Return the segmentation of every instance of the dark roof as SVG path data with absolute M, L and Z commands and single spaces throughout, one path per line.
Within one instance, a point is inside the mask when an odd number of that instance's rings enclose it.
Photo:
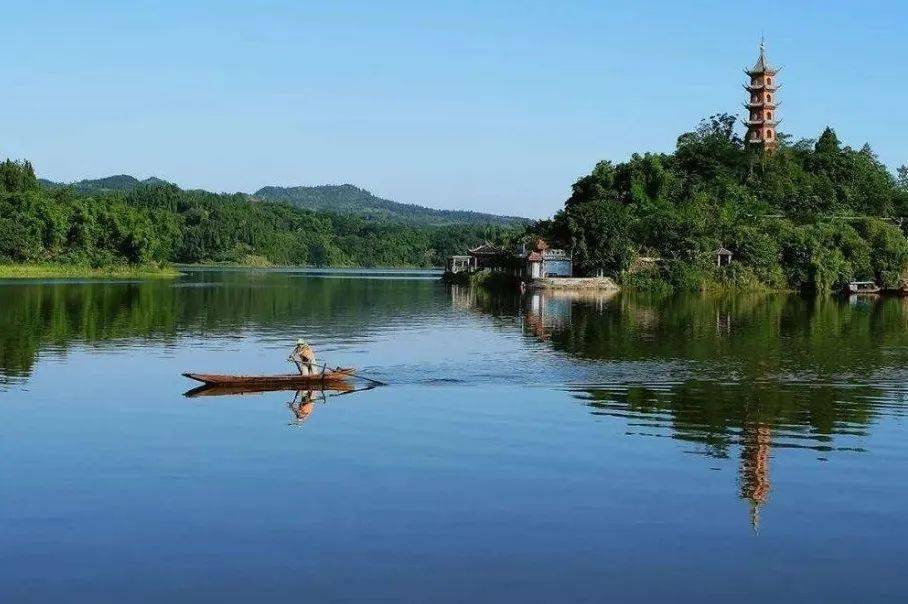
M 493 245 L 488 242 L 483 243 L 475 248 L 469 249 L 469 255 L 497 255 L 506 254 L 505 250 Z
M 765 56 L 765 44 L 761 41 L 759 58 L 753 67 L 747 71 L 748 74 L 752 74 L 775 73 L 776 69 L 769 65 Z

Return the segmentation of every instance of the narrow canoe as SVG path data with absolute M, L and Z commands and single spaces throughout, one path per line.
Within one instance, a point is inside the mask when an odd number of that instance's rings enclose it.
M 351 377 L 355 369 L 351 368 L 337 368 L 313 375 L 290 374 L 272 375 L 236 375 L 214 374 L 184 373 L 183 376 L 200 382 L 207 385 L 232 386 L 299 386 L 303 388 L 310 386 L 315 386 L 326 383 L 343 381 Z

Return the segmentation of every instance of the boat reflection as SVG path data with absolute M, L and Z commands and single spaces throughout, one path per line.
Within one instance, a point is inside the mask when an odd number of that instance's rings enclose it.
M 279 385 L 250 387 L 202 385 L 183 394 L 189 398 L 228 396 L 256 395 L 272 392 L 294 392 L 292 399 L 286 402 L 291 414 L 290 425 L 297 426 L 302 425 L 310 418 L 316 407 L 316 403 L 326 404 L 330 398 L 362 392 L 375 388 L 374 383 L 358 389 L 343 382 L 327 383 L 323 387 L 306 390 L 295 390 L 291 387 L 283 387 Z
M 192 389 L 184 393 L 185 397 L 192 398 L 211 396 L 228 396 L 258 394 L 269 392 L 286 391 L 293 391 L 300 392 L 298 385 L 289 384 L 271 383 L 273 384 L 251 385 L 203 385 Z M 363 390 L 371 388 L 356 389 L 351 385 L 342 381 L 327 382 L 312 390 L 346 393 L 356 390 Z

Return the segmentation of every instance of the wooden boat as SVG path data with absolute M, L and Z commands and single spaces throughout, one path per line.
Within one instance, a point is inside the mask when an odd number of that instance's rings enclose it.
M 845 288 L 845 293 L 852 295 L 875 295 L 881 292 L 882 288 L 873 281 L 852 281 Z
M 321 385 L 341 382 L 350 378 L 355 371 L 355 368 L 336 368 L 312 375 L 291 374 L 269 375 L 236 375 L 216 374 L 182 373 L 183 376 L 203 383 L 208 385 L 244 387 L 270 387 L 274 389 L 289 389 L 306 390 L 311 388 L 318 389 Z

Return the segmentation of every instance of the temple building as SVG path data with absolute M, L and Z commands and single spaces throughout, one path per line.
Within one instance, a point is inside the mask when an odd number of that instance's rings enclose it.
M 748 116 L 744 123 L 747 127 L 746 144 L 753 149 L 760 149 L 771 154 L 778 146 L 776 127 L 779 122 L 776 115 L 777 111 L 776 93 L 779 87 L 776 82 L 776 75 L 778 70 L 769 65 L 765 56 L 765 44 L 761 39 L 759 57 L 755 65 L 750 69 L 745 69 L 745 73 L 749 76 L 750 82 L 744 85 L 750 96 L 748 102 L 744 105 L 748 112 Z

